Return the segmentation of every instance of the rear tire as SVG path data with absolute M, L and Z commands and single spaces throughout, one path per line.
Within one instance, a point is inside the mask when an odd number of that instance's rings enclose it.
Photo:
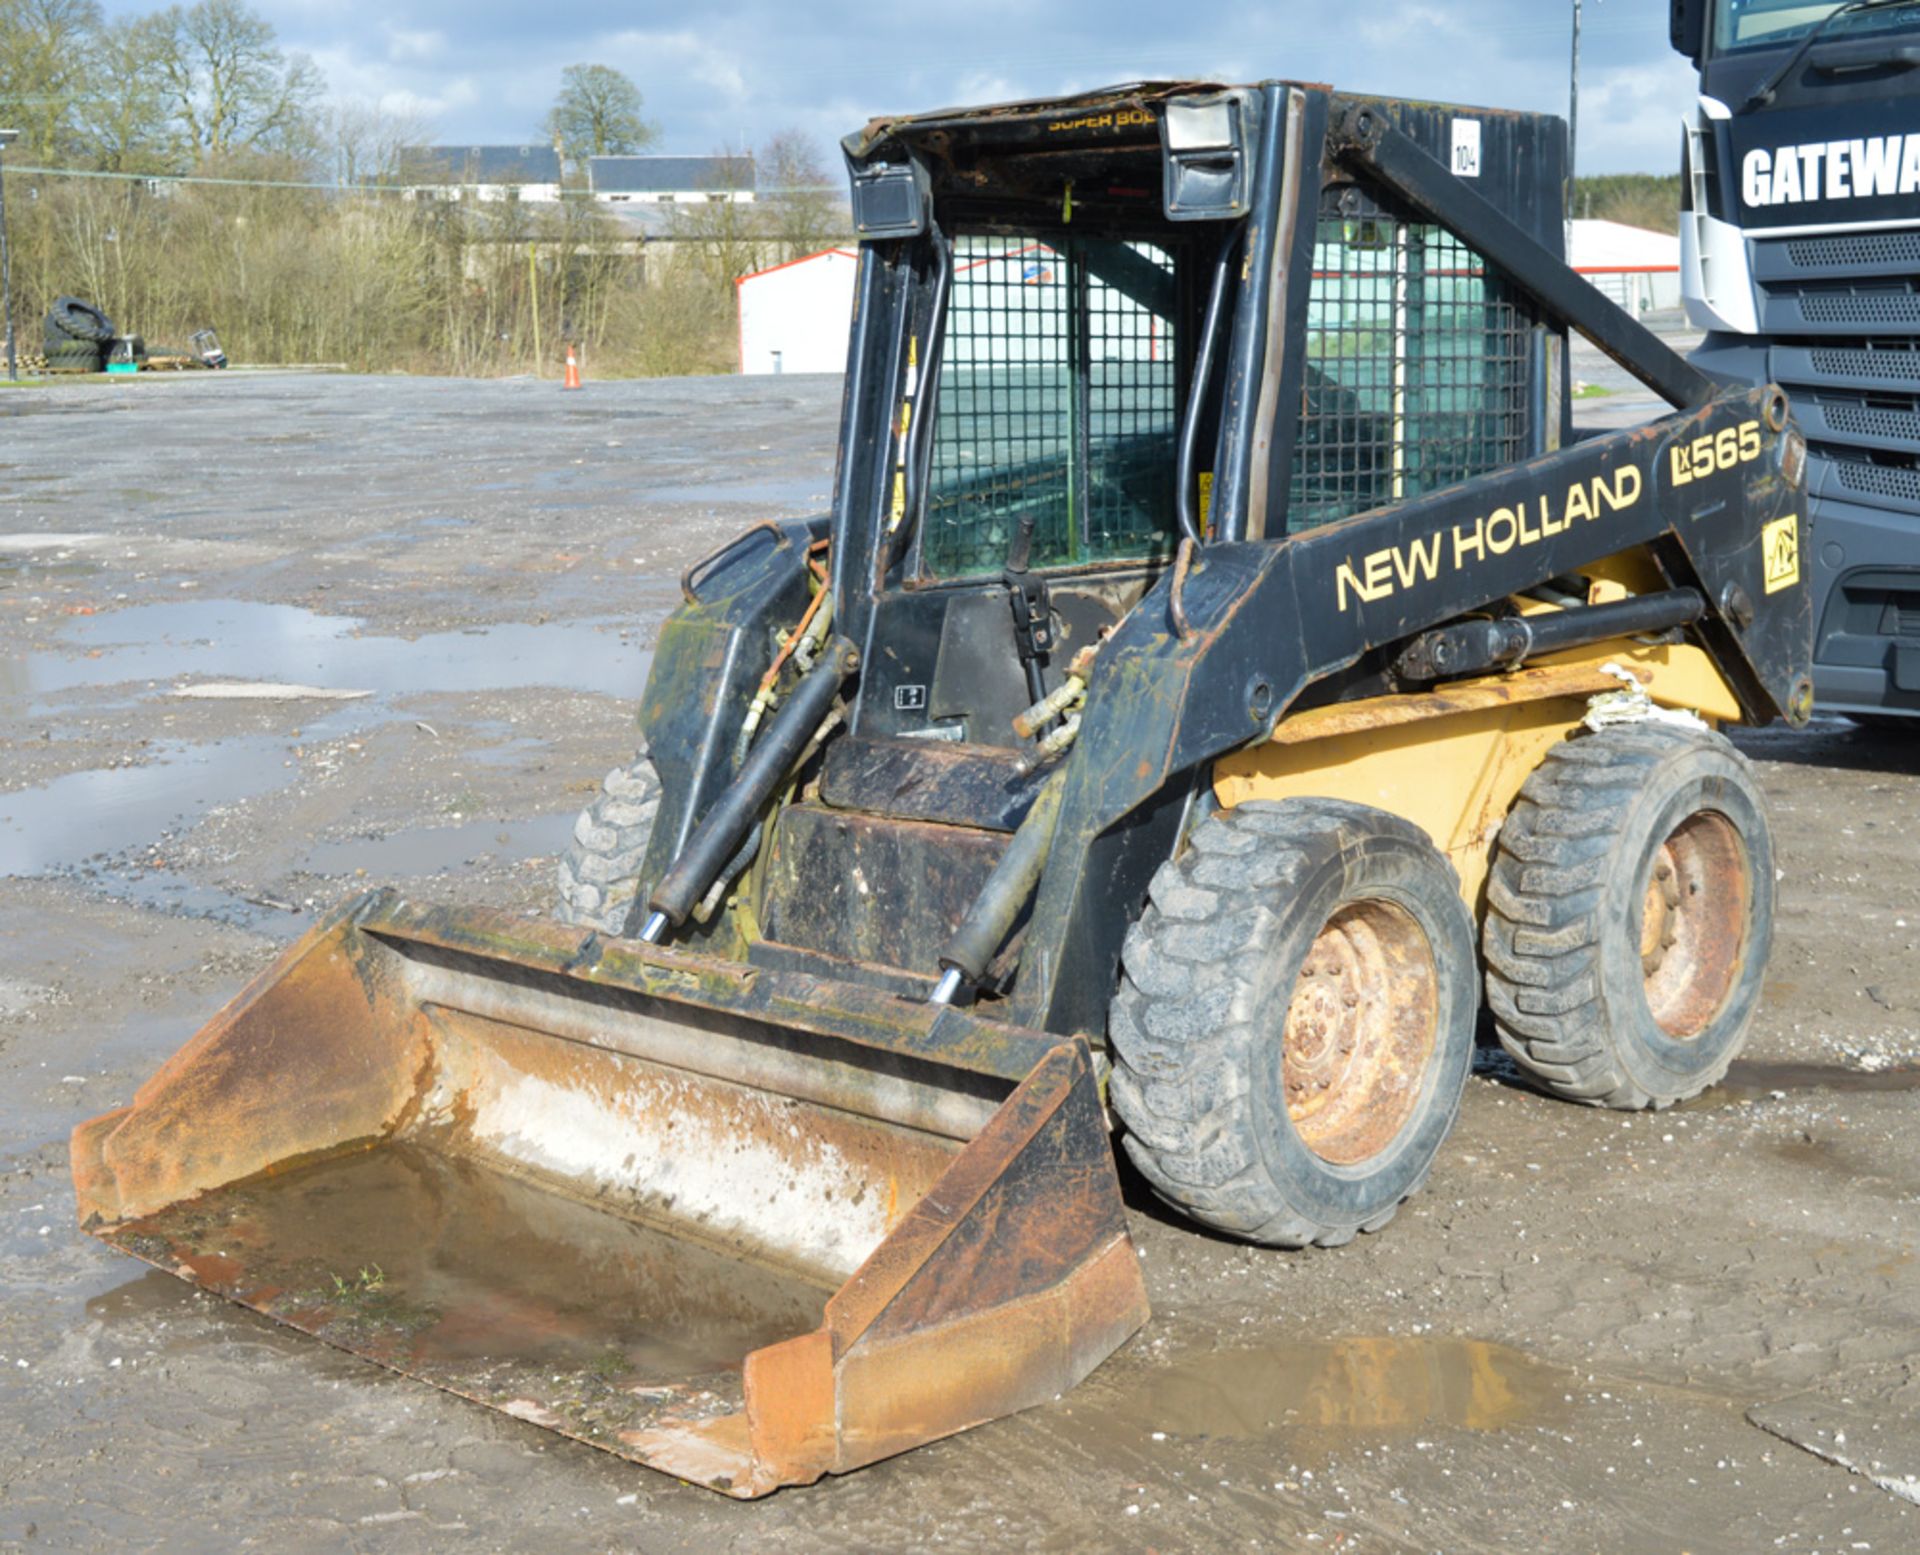
M 63 338 L 57 343 L 49 343 L 44 354 L 46 369 L 55 371 L 100 372 L 103 365 L 103 355 L 100 347 L 95 343 Z
M 1156 872 L 1147 907 L 1125 941 L 1123 979 L 1110 1012 L 1112 1106 L 1124 1125 L 1123 1148 L 1162 1200 L 1204 1225 L 1275 1247 L 1335 1246 L 1383 1226 L 1422 1183 L 1454 1122 L 1471 1064 L 1479 996 L 1473 929 L 1453 870 L 1420 828 L 1387 813 L 1339 800 L 1250 802 L 1201 822 L 1185 852 Z
M 644 745 L 629 764 L 608 772 L 599 795 L 578 817 L 571 842 L 557 864 L 558 903 L 556 913 L 558 920 L 622 938 L 638 932 L 645 905 L 639 900 L 640 876 L 660 804 L 660 779 Z
M 1488 997 L 1502 1045 L 1543 1087 L 1569 1100 L 1618 1109 L 1666 1108 L 1719 1082 L 1744 1043 L 1758 1003 L 1772 932 L 1775 873 L 1769 829 L 1749 764 L 1722 735 L 1645 722 L 1568 740 L 1548 754 L 1528 781 L 1502 830 L 1490 880 L 1484 935 Z
M 78 298 L 63 296 L 56 299 L 47 315 L 47 326 L 73 339 L 102 346 L 111 341 L 115 333 L 113 323 L 101 310 Z

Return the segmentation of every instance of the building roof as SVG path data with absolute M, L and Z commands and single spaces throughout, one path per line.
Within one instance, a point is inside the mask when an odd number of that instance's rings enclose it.
M 830 267 L 837 260 L 858 260 L 859 255 L 854 249 L 836 246 L 795 257 L 736 278 L 736 287 L 779 272 L 791 271 L 798 267 L 823 262 Z
M 591 188 L 597 193 L 669 193 L 737 190 L 752 191 L 755 181 L 754 161 L 750 156 L 641 155 L 595 156 L 587 158 Z
M 561 176 L 560 157 L 554 147 L 489 145 L 469 146 L 445 145 L 405 148 L 401 157 L 404 180 L 418 184 L 558 184 Z
M 1680 246 L 1678 236 L 1604 220 L 1573 220 L 1569 242 L 1570 262 L 1576 270 L 1599 272 L 1677 270 L 1680 263 Z

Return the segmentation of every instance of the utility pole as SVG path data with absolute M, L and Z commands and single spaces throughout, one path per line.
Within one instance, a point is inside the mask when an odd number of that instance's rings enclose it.
M 1573 0 L 1570 103 L 1569 114 L 1569 152 L 1568 175 L 1570 187 L 1577 177 L 1579 86 L 1583 0 Z
M 10 254 L 6 231 L 3 156 L 5 148 L 18 139 L 18 130 L 0 129 L 0 310 L 4 310 L 5 347 L 9 381 L 18 382 L 16 341 L 11 303 L 10 274 Z

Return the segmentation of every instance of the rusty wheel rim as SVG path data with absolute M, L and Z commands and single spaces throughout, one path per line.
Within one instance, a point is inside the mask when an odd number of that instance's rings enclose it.
M 1742 964 L 1751 889 L 1745 854 L 1732 823 L 1717 813 L 1702 810 L 1686 818 L 1654 853 L 1643 888 L 1639 949 L 1647 1003 L 1657 1024 L 1668 1037 L 1683 1042 L 1700 1037 L 1727 1002 Z
M 1345 904 L 1331 916 L 1311 946 L 1294 984 L 1283 1034 L 1282 1076 L 1289 1119 L 1302 1142 L 1318 1157 L 1336 1166 L 1357 1166 L 1378 1157 L 1391 1146 L 1416 1111 L 1437 1046 L 1439 999 L 1438 976 L 1431 944 L 1412 913 L 1390 901 L 1371 900 Z

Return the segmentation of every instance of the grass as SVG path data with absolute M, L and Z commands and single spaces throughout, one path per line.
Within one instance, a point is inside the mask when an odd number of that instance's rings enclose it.
M 1601 385 L 1584 383 L 1574 389 L 1573 398 L 1577 400 L 1590 400 L 1611 397 L 1616 391 Z
M 385 1275 L 377 1263 L 367 1267 L 362 1267 L 353 1279 L 347 1280 L 336 1274 L 330 1274 L 336 1295 L 343 1298 L 380 1292 L 385 1286 Z

